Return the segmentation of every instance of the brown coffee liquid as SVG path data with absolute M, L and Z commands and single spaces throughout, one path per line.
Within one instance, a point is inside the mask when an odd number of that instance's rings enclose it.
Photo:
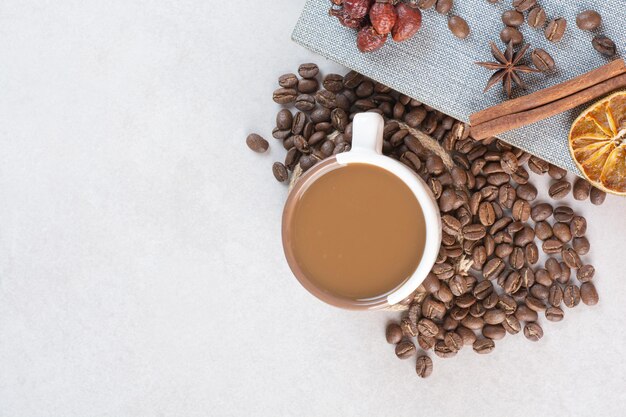
M 357 300 L 369 299 L 389 293 L 405 282 L 417 268 L 424 250 L 426 236 L 425 221 L 421 207 L 409 187 L 393 174 L 381 168 L 369 164 L 353 163 L 326 173 L 310 185 L 301 195 L 295 206 L 291 224 L 292 247 L 296 261 L 306 276 L 320 288 L 336 296 Z

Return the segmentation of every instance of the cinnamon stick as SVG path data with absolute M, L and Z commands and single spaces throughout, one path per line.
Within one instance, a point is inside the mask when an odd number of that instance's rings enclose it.
M 531 109 L 503 116 L 471 127 L 471 134 L 473 138 L 480 140 L 539 121 L 571 109 L 587 102 L 598 98 L 615 90 L 626 87 L 626 73 L 624 73 L 560 99 Z
M 511 100 L 509 100 L 497 105 L 475 113 L 470 116 L 470 123 L 472 127 L 477 126 L 481 124 L 498 118 L 532 109 L 566 97 L 620 75 L 626 73 L 626 65 L 623 59 L 619 59 L 560 84 L 538 91 L 534 93 Z

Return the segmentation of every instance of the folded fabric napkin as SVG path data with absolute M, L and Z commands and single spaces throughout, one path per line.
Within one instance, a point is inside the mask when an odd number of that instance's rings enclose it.
M 488 42 L 494 41 L 504 50 L 499 34 L 504 25 L 501 20 L 501 13 L 511 8 L 511 0 L 504 0 L 493 5 L 485 0 L 456 0 L 451 12 L 462 17 L 469 23 L 471 34 L 466 40 L 457 39 L 448 30 L 446 16 L 439 15 L 433 10 L 423 11 L 423 26 L 412 39 L 398 44 L 390 40 L 379 50 L 365 55 L 356 48 L 356 31 L 340 25 L 336 18 L 329 16 L 330 0 L 308 0 L 292 35 L 294 41 L 330 59 L 357 71 L 457 119 L 468 122 L 470 114 L 499 103 L 507 98 L 499 85 L 483 94 L 483 90 L 492 72 L 476 65 L 474 61 L 493 61 Z M 626 42 L 626 32 L 623 27 L 626 16 L 626 3 L 622 0 L 593 0 L 572 2 L 559 0 L 540 0 L 549 18 L 562 17 L 567 20 L 567 28 L 563 39 L 557 43 L 547 41 L 542 30 L 534 29 L 525 24 L 520 28 L 526 41 L 534 47 L 545 49 L 556 61 L 556 70 L 549 74 L 527 74 L 524 79 L 528 87 L 526 91 L 514 89 L 514 98 L 562 82 L 608 63 L 608 59 L 599 54 L 590 44 L 594 34 L 601 33 L 611 38 L 618 45 L 618 56 Z M 499 135 L 501 139 L 567 170 L 580 175 L 568 151 L 567 137 L 572 122 L 586 106 L 583 106 L 522 128 Z M 603 25 L 593 33 L 582 31 L 576 27 L 575 18 L 579 12 L 588 9 L 596 10 L 602 15 Z

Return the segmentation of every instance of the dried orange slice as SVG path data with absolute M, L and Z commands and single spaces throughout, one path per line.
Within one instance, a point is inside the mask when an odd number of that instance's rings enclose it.
M 626 91 L 620 91 L 601 100 L 584 111 L 574 122 L 569 134 L 569 146 L 570 152 L 578 167 L 592 184 L 596 187 L 613 194 L 626 195 Z

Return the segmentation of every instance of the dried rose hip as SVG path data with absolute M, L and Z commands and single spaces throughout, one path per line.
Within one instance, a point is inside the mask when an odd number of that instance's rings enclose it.
M 405 3 L 401 3 L 396 6 L 396 10 L 398 17 L 396 22 L 392 30 L 392 37 L 394 41 L 399 42 L 409 39 L 420 29 L 422 17 L 419 9 L 411 7 Z
M 357 37 L 357 43 L 358 49 L 362 52 L 371 52 L 376 50 L 383 46 L 387 38 L 387 34 L 383 35 L 377 33 L 373 27 L 368 25 L 364 27 L 358 32 Z
M 349 28 L 358 29 L 362 27 L 365 19 L 355 19 L 351 17 L 342 9 L 332 9 L 328 10 L 330 15 L 336 17 L 342 25 Z
M 369 17 L 373 27 L 380 34 L 387 34 L 391 31 L 397 20 L 397 14 L 394 6 L 387 1 L 389 0 L 377 0 L 375 4 L 370 8 Z
M 343 8 L 346 13 L 353 19 L 361 19 L 366 16 L 369 10 L 370 6 L 370 0 L 343 0 Z

